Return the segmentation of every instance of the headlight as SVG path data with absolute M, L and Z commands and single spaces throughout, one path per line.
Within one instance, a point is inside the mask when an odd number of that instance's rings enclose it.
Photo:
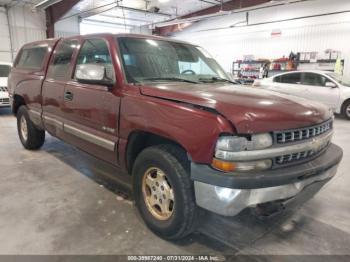
M 271 168 L 272 162 L 270 159 L 254 161 L 244 162 L 229 162 L 232 158 L 236 152 L 247 151 L 259 150 L 267 148 L 272 146 L 273 142 L 272 136 L 267 133 L 262 134 L 251 135 L 250 139 L 242 136 L 223 136 L 218 139 L 216 146 L 215 154 L 215 158 L 213 159 L 212 166 L 216 169 L 227 172 L 242 172 L 263 170 Z
M 250 140 L 249 141 L 246 137 L 234 136 L 223 136 L 219 138 L 216 146 L 216 150 L 228 151 L 232 152 L 236 152 L 248 150 L 257 150 L 266 148 L 271 147 L 273 143 L 271 135 L 267 133 L 263 134 L 260 134 L 252 135 Z

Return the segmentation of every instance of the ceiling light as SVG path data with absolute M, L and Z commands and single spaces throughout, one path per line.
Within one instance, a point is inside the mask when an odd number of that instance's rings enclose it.
M 169 2 L 169 0 L 158 0 L 158 2 L 163 3 Z

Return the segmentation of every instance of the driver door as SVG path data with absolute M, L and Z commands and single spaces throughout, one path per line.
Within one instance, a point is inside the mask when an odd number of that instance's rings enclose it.
M 114 67 L 110 53 L 108 41 L 103 38 L 95 38 L 91 39 L 85 39 L 81 45 L 81 48 L 77 57 L 72 79 L 66 84 L 63 99 L 65 124 L 64 128 L 65 132 L 65 140 L 95 156 L 112 163 L 116 165 L 117 161 L 116 147 L 118 140 L 118 124 L 120 97 L 114 95 L 111 88 L 102 83 L 98 83 L 90 84 L 77 81 L 76 77 L 77 67 L 84 65 L 101 65 L 105 67 L 105 74 L 110 78 L 115 80 Z

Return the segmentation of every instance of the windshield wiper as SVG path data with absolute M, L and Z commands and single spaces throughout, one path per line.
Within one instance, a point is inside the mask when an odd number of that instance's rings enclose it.
M 146 80 L 147 81 L 155 81 L 159 80 L 170 81 L 175 81 L 191 83 L 198 84 L 199 82 L 191 80 L 175 77 L 152 77 L 150 78 L 146 78 L 142 79 L 142 81 Z
M 214 76 L 210 78 L 199 78 L 199 81 L 206 82 L 226 82 L 234 84 L 239 84 L 239 83 L 235 81 L 231 81 L 231 80 L 219 77 L 216 77 Z

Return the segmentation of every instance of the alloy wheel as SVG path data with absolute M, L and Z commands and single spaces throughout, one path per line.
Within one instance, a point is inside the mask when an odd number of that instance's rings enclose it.
M 148 210 L 156 219 L 161 220 L 168 220 L 173 213 L 175 204 L 174 193 L 171 185 L 165 173 L 161 169 L 154 167 L 150 167 L 145 173 L 143 177 L 142 183 L 142 187 L 143 197 L 146 204 Z
M 350 104 L 346 107 L 346 111 L 345 112 L 348 118 L 350 118 Z
M 20 120 L 20 129 L 22 138 L 26 141 L 27 141 L 28 137 L 28 130 L 27 121 L 24 115 L 23 115 Z

